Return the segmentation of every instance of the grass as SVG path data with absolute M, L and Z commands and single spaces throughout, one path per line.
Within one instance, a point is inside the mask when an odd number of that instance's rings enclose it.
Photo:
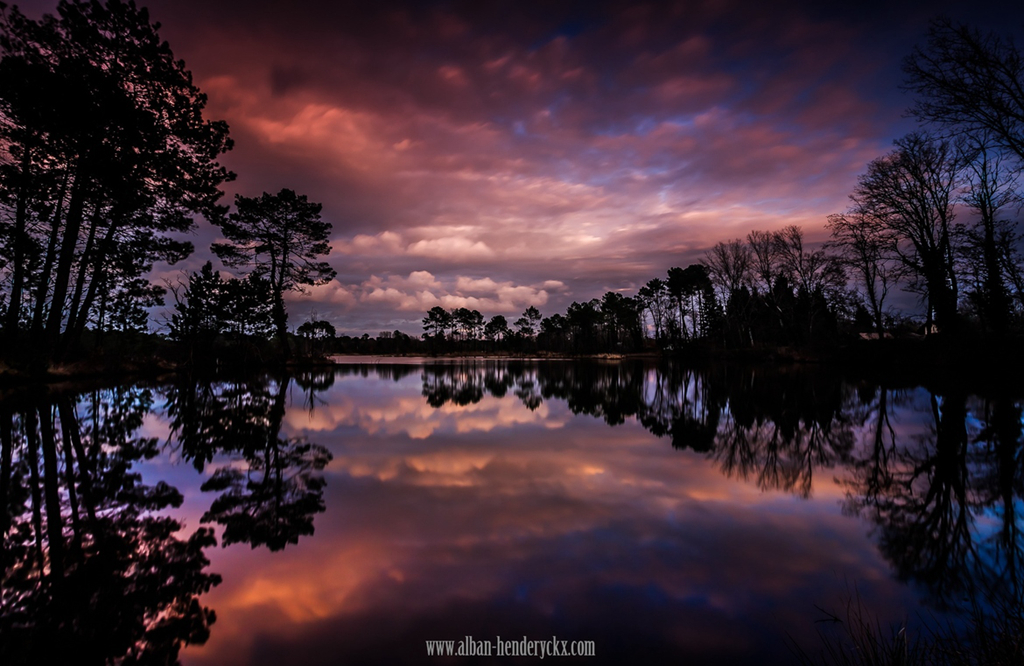
M 1024 664 L 1024 600 L 1003 594 L 989 608 L 984 608 L 975 600 L 970 604 L 964 628 L 959 629 L 949 622 L 924 630 L 913 636 L 906 622 L 885 626 L 865 609 L 859 595 L 855 594 L 847 599 L 841 615 L 818 608 L 826 617 L 818 621 L 828 625 L 828 630 L 818 630 L 820 644 L 810 653 L 790 637 L 788 643 L 803 666 L 1019 666 Z

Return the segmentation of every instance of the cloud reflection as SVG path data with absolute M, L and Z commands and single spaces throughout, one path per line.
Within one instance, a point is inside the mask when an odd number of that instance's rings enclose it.
M 369 654 L 407 662 L 421 657 L 422 640 L 500 633 L 538 637 L 554 632 L 569 638 L 594 639 L 606 660 L 642 653 L 644 639 L 655 649 L 725 662 L 746 659 L 754 649 L 768 661 L 788 658 L 781 636 L 812 634 L 813 603 L 828 603 L 845 588 L 844 578 L 858 580 L 862 596 L 875 608 L 902 609 L 913 603 L 909 589 L 891 585 L 889 567 L 865 535 L 863 524 L 842 514 L 841 492 L 824 469 L 817 477 L 812 501 L 724 476 L 701 453 L 673 449 L 632 420 L 614 429 L 587 415 L 573 416 L 559 398 L 548 399 L 531 412 L 510 392 L 504 399 L 487 395 L 470 404 L 429 407 L 423 396 L 425 378 L 415 371 L 399 379 L 339 377 L 312 412 L 294 402 L 285 415 L 285 431 L 309 435 L 332 450 L 326 494 L 328 512 L 318 519 L 316 537 L 276 556 L 232 549 L 214 554 L 214 566 L 235 571 L 209 599 L 224 619 L 206 647 L 188 655 L 187 663 L 257 663 L 271 656 L 328 664 L 344 658 L 373 662 Z

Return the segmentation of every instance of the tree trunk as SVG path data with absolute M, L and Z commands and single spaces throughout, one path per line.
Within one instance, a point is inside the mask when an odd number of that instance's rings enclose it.
M 25 248 L 28 239 L 26 231 L 27 221 L 27 200 L 29 196 L 29 184 L 30 152 L 27 146 L 22 146 L 23 152 L 20 177 L 21 181 L 17 198 L 15 218 L 13 270 L 10 297 L 5 327 L 5 337 L 10 349 L 19 331 L 26 257 Z
M 118 228 L 117 223 L 112 223 L 105 237 L 100 243 L 93 262 L 92 277 L 84 302 L 77 312 L 72 309 L 64 340 L 61 346 L 59 358 L 63 358 L 67 353 L 80 339 L 88 320 L 88 314 L 92 307 L 101 284 L 105 287 L 110 287 L 100 274 L 109 254 L 110 249 L 113 245 L 113 237 Z M 83 266 L 79 281 L 79 285 L 76 289 L 76 298 L 82 281 L 81 275 L 85 274 L 85 266 Z M 104 288 L 104 298 L 109 293 L 109 289 Z M 71 304 L 73 308 L 78 305 L 77 300 Z
M 50 283 L 61 226 L 61 215 L 68 186 L 69 173 L 65 172 L 58 201 L 54 209 L 49 237 L 43 267 L 38 284 L 31 328 L 33 334 L 38 335 L 42 333 L 46 298 L 49 292 Z
M 281 343 L 285 361 L 289 359 L 291 354 L 287 333 L 287 315 L 283 300 L 283 296 L 278 290 L 274 297 L 273 317 L 277 332 L 277 335 Z
M 56 349 L 61 333 L 61 327 L 63 322 L 64 302 L 67 296 L 71 274 L 75 258 L 75 252 L 84 212 L 84 187 L 81 183 L 81 166 L 76 175 L 62 242 L 58 259 L 52 299 L 46 327 L 46 341 L 51 353 Z

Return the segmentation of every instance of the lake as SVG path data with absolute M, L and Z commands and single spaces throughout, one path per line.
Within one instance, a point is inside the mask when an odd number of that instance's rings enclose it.
M 0 604 L 0 663 L 92 663 L 178 659 L 184 664 L 535 663 L 537 657 L 509 658 L 517 650 L 593 652 L 579 663 L 787 664 L 822 650 L 822 635 L 841 638 L 848 611 L 919 636 L 940 627 L 964 628 L 965 609 L 984 614 L 1005 601 L 1020 604 L 1024 467 L 1021 395 L 849 380 L 819 367 L 761 368 L 726 365 L 697 370 L 653 362 L 477 361 L 349 364 L 312 374 L 49 388 L 14 391 L 0 401 L 3 574 Z M 464 649 L 472 656 L 428 657 L 430 650 Z

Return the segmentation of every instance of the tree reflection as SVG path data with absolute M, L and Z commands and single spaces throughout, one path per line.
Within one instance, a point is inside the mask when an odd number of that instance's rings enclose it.
M 847 408 L 852 396 L 836 376 L 821 372 L 809 381 L 807 375 L 778 373 L 768 376 L 726 367 L 713 374 L 672 365 L 650 366 L 641 362 L 608 364 L 578 362 L 537 364 L 517 363 L 426 366 L 422 371 L 423 395 L 435 409 L 449 403 L 462 406 L 481 401 L 485 393 L 502 398 L 510 392 L 532 411 L 546 399 L 563 399 L 573 413 L 593 416 L 615 426 L 633 417 L 655 436 L 670 438 L 673 447 L 703 453 L 718 462 L 724 474 L 755 479 L 764 490 L 779 489 L 809 496 L 815 470 L 847 460 L 853 443 L 852 422 Z
M 990 608 L 1021 607 L 1021 564 L 1024 546 L 1021 539 L 1019 507 L 1022 494 L 1021 406 L 1007 397 L 969 398 L 962 392 L 930 393 L 918 414 L 926 417 L 927 428 L 915 436 L 881 442 L 882 420 L 888 421 L 885 389 L 879 390 L 874 441 L 863 447 L 865 453 L 855 461 L 848 482 L 848 508 L 865 515 L 878 525 L 880 550 L 891 561 L 899 578 L 924 583 L 938 607 L 983 603 Z
M 792 371 L 719 366 L 707 371 L 629 362 L 610 364 L 577 362 L 571 363 L 523 363 L 428 366 L 422 370 L 424 396 L 433 407 L 477 403 L 486 392 L 496 397 L 515 397 L 531 410 L 550 398 L 563 399 L 573 413 L 590 415 L 614 426 L 633 418 L 654 435 L 671 439 L 672 447 L 706 455 L 724 474 L 755 482 L 763 491 L 782 490 L 805 498 L 811 494 L 815 475 L 827 471 L 847 487 L 846 511 L 865 515 L 876 524 L 880 552 L 892 563 L 897 577 L 925 584 L 938 607 L 984 598 L 990 607 L 1020 607 L 1024 559 L 1020 514 L 1024 489 L 1024 453 L 1021 403 L 1006 396 L 971 398 L 962 390 L 942 394 L 863 383 L 852 385 L 825 369 Z
M 728 412 L 719 431 L 712 455 L 719 463 L 724 473 L 746 479 L 754 478 L 762 490 L 780 489 L 806 497 L 810 495 L 815 471 L 848 462 L 854 441 L 850 405 L 853 396 L 836 375 L 828 373 L 778 373 L 770 375 L 754 372 L 725 372 L 720 380 L 721 393 L 728 397 Z
M 205 642 L 215 613 L 199 604 L 199 596 L 221 581 L 219 576 L 208 572 L 204 549 L 216 543 L 212 528 L 202 526 L 186 536 L 182 524 L 165 513 L 181 505 L 183 495 L 163 481 L 144 485 L 137 464 L 162 452 L 159 440 L 139 435 L 145 417 L 154 410 L 154 393 L 144 388 L 118 389 L 75 395 L 38 393 L 0 402 L 0 567 L 0 663 L 174 663 L 181 646 Z M 166 410 L 172 430 L 171 446 L 200 472 L 211 464 L 217 467 L 202 489 L 219 492 L 201 521 L 223 525 L 223 545 L 242 542 L 277 550 L 313 532 L 313 516 L 324 510 L 322 471 L 331 456 L 322 446 L 280 435 L 290 379 L 218 383 L 186 380 L 166 390 Z M 302 378 L 310 406 L 316 403 L 315 391 L 328 389 L 334 375 Z
M 475 365 L 457 365 L 437 366 L 425 368 L 422 376 L 423 384 L 423 394 L 430 406 L 439 408 L 450 402 L 458 406 L 464 406 L 477 403 L 483 398 L 487 382 L 485 376 L 494 372 L 493 367 L 489 372 L 485 367 L 481 373 Z
M 157 453 L 157 441 L 135 436 L 153 402 L 151 393 L 140 388 L 92 392 L 80 400 L 68 395 L 39 396 L 16 405 L 7 400 L 0 408 L 0 438 L 2 442 L 0 498 L 3 502 L 2 582 L 0 589 L 0 661 L 5 664 L 30 663 L 174 662 L 182 645 L 205 642 L 215 615 L 200 604 L 197 597 L 221 581 L 219 576 L 204 571 L 209 563 L 202 550 L 215 542 L 211 530 L 202 528 L 183 538 L 179 522 L 159 512 L 182 503 L 179 491 L 162 482 L 145 486 L 132 465 Z
M 182 456 L 201 471 L 218 456 L 226 459 L 200 489 L 220 493 L 202 518 L 203 523 L 213 522 L 224 526 L 222 544 L 245 543 L 277 550 L 298 542 L 299 537 L 314 534 L 313 516 L 325 510 L 323 495 L 325 483 L 321 472 L 332 457 L 324 447 L 296 438 L 281 437 L 280 431 L 285 412 L 290 376 L 274 382 L 267 378 L 242 382 L 185 381 L 168 390 L 166 411 L 171 420 L 172 440 L 176 442 Z M 306 388 L 308 409 L 316 408 L 316 390 L 328 389 L 334 378 L 317 375 L 302 378 L 300 385 Z

